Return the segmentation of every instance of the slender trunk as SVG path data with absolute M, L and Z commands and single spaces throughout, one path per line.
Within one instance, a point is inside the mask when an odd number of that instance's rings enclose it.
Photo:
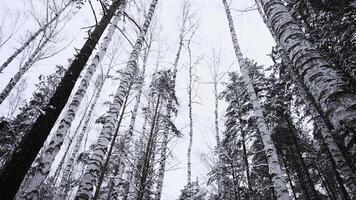
M 138 55 L 141 51 L 145 36 L 150 24 L 157 4 L 157 0 L 153 0 L 151 4 L 150 8 L 133 50 L 131 53 L 130 57 L 121 79 L 120 84 L 115 95 L 114 100 L 108 112 L 105 121 L 105 123 L 99 136 L 98 144 L 94 150 L 83 178 L 80 183 L 75 199 L 78 200 L 91 198 L 91 193 L 93 189 L 95 180 L 97 177 L 103 162 L 104 157 L 106 153 L 108 145 L 109 145 L 112 132 L 117 121 L 118 116 L 124 99 L 128 93 L 128 88 L 132 83 L 137 73 L 138 69 L 137 65 Z
M 118 123 L 117 123 L 115 132 L 111 140 L 111 142 L 107 156 L 100 171 L 96 187 L 95 186 L 95 190 L 93 200 L 97 200 L 99 196 L 99 194 L 105 174 L 106 174 L 107 170 L 114 146 L 118 136 L 121 124 L 125 111 L 126 108 L 129 95 L 127 95 L 124 101 Z M 131 85 L 129 90 L 130 92 L 131 87 Z
M 188 95 L 189 119 L 189 141 L 187 155 L 187 183 L 189 187 L 191 184 L 191 155 L 193 140 L 193 127 L 192 108 L 192 67 L 191 60 L 190 41 L 188 45 L 189 61 L 189 82 L 188 91 Z
M 151 158 L 152 156 L 152 151 L 154 144 L 155 133 L 155 129 L 157 129 L 159 114 L 159 110 L 161 97 L 161 93 L 159 91 L 158 95 L 157 100 L 152 119 L 150 133 L 149 131 L 149 136 L 145 152 L 143 164 L 141 171 L 141 175 L 140 180 L 138 193 L 137 198 L 137 200 L 143 200 L 144 194 L 145 194 L 147 177 L 149 172 Z
M 34 62 L 36 62 L 37 57 L 50 40 L 50 36 L 46 37 L 48 36 L 44 35 L 44 41 L 41 41 L 39 45 L 40 46 L 37 46 L 35 50 L 29 57 L 25 64 L 19 70 L 14 76 L 15 77 L 11 78 L 9 82 L 5 87 L 0 94 L 0 105 L 6 99 L 12 90 L 20 80 L 22 77 L 28 70 L 32 65 L 33 67 Z
M 247 199 L 249 200 L 252 193 L 252 187 L 250 175 L 250 168 L 248 160 L 247 152 L 246 143 L 245 131 L 241 130 L 242 141 L 243 153 L 243 157 L 245 168 L 247 183 L 248 190 L 247 195 Z
M 264 12 L 274 31 L 281 46 L 289 56 L 290 60 L 293 64 L 296 71 L 312 96 L 315 101 L 319 106 L 324 115 L 330 120 L 331 124 L 335 130 L 344 141 L 343 141 L 352 157 L 356 156 L 356 105 L 356 98 L 355 89 L 341 70 L 335 68 L 325 61 L 310 42 L 288 11 L 285 5 L 279 0 L 261 0 L 262 5 Z M 353 197 L 356 195 L 356 189 L 351 192 Z
M 303 183 L 307 189 L 308 193 L 310 193 L 310 199 L 319 199 L 316 190 L 315 191 L 313 180 L 311 179 L 309 171 L 302 154 L 299 144 L 299 140 L 296 135 L 297 133 L 297 131 L 291 120 L 290 116 L 284 116 L 285 120 L 286 118 L 286 123 L 288 124 L 288 128 L 289 128 L 292 141 L 295 148 L 291 150 L 293 155 L 295 153 L 297 157 L 297 162 L 301 164 L 302 176 L 304 176 L 305 183 Z M 295 150 L 294 152 L 292 151 Z
M 71 0 L 63 6 L 56 14 L 55 12 L 55 16 L 38 29 L 38 30 L 29 37 L 26 42 L 22 44 L 22 46 L 15 51 L 0 67 L 0 74 L 14 59 L 36 39 L 41 33 L 46 31 L 49 26 L 53 23 L 58 20 L 61 15 L 74 1 L 75 0 Z
M 115 0 L 112 4 L 92 33 L 71 65 L 65 74 L 56 90 L 47 107 L 32 126 L 30 130 L 26 132 L 26 133 L 11 159 L 5 166 L 0 178 L 0 198 L 5 199 L 12 199 L 15 195 L 23 179 L 42 146 L 44 142 L 47 138 L 54 124 L 59 116 L 67 101 L 77 80 L 87 61 L 92 53 L 102 34 L 117 10 L 121 4 L 121 0 Z
M 307 179 L 306 181 L 302 169 L 301 171 L 301 167 L 298 162 L 294 152 L 292 148 L 290 147 L 289 146 L 286 150 L 289 152 L 292 164 L 293 165 L 296 172 L 297 177 L 299 181 L 299 184 L 304 194 L 304 199 L 311 200 L 309 192 L 307 188 Z
M 160 200 L 163 187 L 163 184 L 165 172 L 165 168 L 167 153 L 168 142 L 169 128 L 170 128 L 168 123 L 166 121 L 163 134 L 162 146 L 161 153 L 161 159 L 159 165 L 158 177 L 156 189 L 155 200 Z M 172 88 L 174 91 L 176 83 L 177 68 L 182 48 L 183 44 L 183 30 L 180 35 L 180 38 L 179 45 L 173 65 L 173 78 L 172 82 L 173 86 Z M 171 96 L 168 100 L 167 109 L 167 120 L 171 120 L 171 116 L 173 100 Z
M 218 195 L 220 199 L 225 198 L 224 195 L 224 189 L 223 187 L 224 185 L 222 181 L 223 179 L 223 171 L 222 154 L 220 141 L 218 117 L 218 105 L 219 101 L 218 96 L 218 91 L 217 86 L 218 82 L 217 78 L 217 74 L 215 75 L 214 76 L 214 101 L 215 99 L 214 120 L 215 130 L 216 144 L 218 159 L 218 175 L 217 179 L 218 191 Z
M 350 198 L 346 188 L 344 185 L 345 185 L 343 178 L 341 176 L 336 164 L 335 160 L 334 160 L 332 155 L 324 140 L 322 139 L 321 143 L 323 144 L 321 144 L 324 148 L 328 158 L 329 158 L 332 168 L 333 171 L 335 175 L 335 177 L 337 181 L 341 191 L 341 195 L 342 195 L 344 200 L 349 200 Z
M 233 181 L 232 179 L 234 190 L 234 196 L 235 200 L 240 200 L 239 189 L 238 184 L 237 186 L 236 181 L 238 178 L 236 174 L 236 173 L 233 160 L 231 160 L 231 169 L 232 177 Z
M 260 131 L 264 147 L 268 162 L 269 170 L 276 195 L 277 199 L 281 200 L 285 200 L 289 199 L 288 191 L 284 180 L 282 174 L 281 168 L 278 159 L 277 153 L 271 137 L 271 133 L 268 127 L 264 118 L 261 106 L 257 98 L 257 96 L 252 84 L 246 65 L 246 61 L 243 57 L 242 53 L 239 46 L 234 27 L 233 21 L 228 4 L 226 0 L 222 0 L 224 5 L 228 21 L 233 44 L 234 46 L 235 53 L 239 63 L 242 76 L 246 85 L 247 92 L 254 109 L 254 114 L 256 118 L 259 131 Z
M 317 164 L 315 166 L 320 178 L 321 178 L 323 184 L 325 189 L 328 194 L 329 198 L 332 200 L 336 200 L 337 198 L 335 196 L 333 191 L 330 191 L 331 186 L 329 184 L 327 181 L 328 180 L 325 180 L 324 176 L 321 171 Z
M 291 189 L 293 194 L 294 199 L 297 200 L 297 196 L 295 190 L 295 188 L 293 184 L 292 180 L 290 176 L 290 172 L 288 167 L 286 161 L 285 157 L 284 157 L 282 152 L 279 149 L 278 152 L 281 157 L 281 160 L 286 171 L 287 178 Z
M 136 150 L 134 156 L 134 161 L 131 170 L 130 169 L 129 189 L 128 194 L 129 192 L 128 198 L 129 200 L 133 200 L 136 199 L 137 195 L 137 193 L 136 195 L 138 181 L 137 178 L 138 177 L 140 172 L 140 168 L 138 167 L 140 162 L 140 159 L 143 155 L 143 143 L 146 131 L 146 126 L 148 121 L 148 117 L 149 113 L 147 112 L 143 115 L 145 116 L 143 124 L 142 131 L 141 135 L 136 143 L 135 147 Z M 149 110 L 151 106 L 151 101 L 148 101 L 148 104 L 147 109 Z

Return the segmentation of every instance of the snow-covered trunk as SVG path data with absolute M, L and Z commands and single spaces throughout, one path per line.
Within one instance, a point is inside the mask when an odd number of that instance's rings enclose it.
M 187 154 L 187 183 L 189 187 L 191 184 L 191 156 L 193 140 L 193 126 L 192 107 L 192 87 L 193 83 L 192 65 L 190 45 L 190 40 L 187 46 L 189 55 L 189 72 L 188 99 L 189 119 L 189 140 Z
M 129 95 L 127 95 L 125 99 L 122 107 L 121 114 L 117 123 L 115 132 L 113 136 L 112 137 L 111 142 L 105 161 L 102 166 L 99 174 L 98 179 L 95 190 L 93 200 L 97 200 L 98 199 L 100 190 L 109 164 L 112 153 L 114 149 L 115 143 L 119 134 L 119 130 L 125 113 L 126 108 Z M 131 85 L 129 89 L 129 93 L 130 92 L 132 85 Z M 122 148 L 122 146 L 118 147 L 121 148 Z M 121 163 L 121 161 L 118 162 Z
M 308 105 L 309 110 L 311 113 L 316 126 L 320 131 L 320 133 L 337 167 L 342 175 L 343 181 L 348 190 L 349 196 L 356 199 L 356 176 L 349 165 L 334 139 L 330 130 L 327 126 L 328 122 L 326 122 L 322 112 L 315 101 L 307 91 L 308 91 L 306 87 L 303 83 L 298 77 L 297 72 L 290 67 L 289 72 L 292 76 L 294 80 L 293 80 L 305 101 Z M 277 44 L 278 49 L 282 48 L 279 40 L 278 40 L 274 30 L 264 14 L 260 4 L 260 0 L 256 0 L 257 8 L 264 22 L 270 30 L 272 36 L 275 40 Z M 289 59 L 286 54 L 284 50 L 283 50 L 282 54 L 285 64 L 291 65 Z
M 74 1 L 75 0 L 71 0 L 63 6 L 59 11 L 55 13 L 54 17 L 47 22 L 42 26 L 26 40 L 26 42 L 22 44 L 22 46 L 15 51 L 0 67 L 0 74 L 14 59 L 36 39 L 41 33 L 46 31 L 49 26 L 53 23 L 58 20 L 61 15 Z
M 280 44 L 287 54 L 296 71 L 311 95 L 320 108 L 323 113 L 330 121 L 336 133 L 340 135 L 344 143 L 352 157 L 356 156 L 356 99 L 355 88 L 341 70 L 337 69 L 325 61 L 317 51 L 313 44 L 306 38 L 304 33 L 288 11 L 285 5 L 279 0 L 261 0 L 262 5 L 264 12 L 274 31 Z
M 242 145 L 244 166 L 245 168 L 246 178 L 248 191 L 246 196 L 248 200 L 250 199 L 252 192 L 252 188 L 250 172 L 250 167 L 248 159 L 247 149 L 246 145 L 247 141 L 245 131 L 242 130 L 242 127 L 241 130 L 241 134 L 242 142 L 241 140 Z
M 285 200 L 290 199 L 286 185 L 283 177 L 281 168 L 278 159 L 277 153 L 271 137 L 271 133 L 268 127 L 264 118 L 262 109 L 260 103 L 257 98 L 257 96 L 252 84 L 246 64 L 246 60 L 244 59 L 238 43 L 233 21 L 230 11 L 229 6 L 226 0 L 222 0 L 224 5 L 229 26 L 235 53 L 239 63 L 242 77 L 245 83 L 245 87 L 246 87 L 249 98 L 253 106 L 254 114 L 259 131 L 260 131 L 269 167 L 269 171 L 276 194 L 277 199 L 281 200 Z
M 15 195 L 21 183 L 43 145 L 45 141 L 48 137 L 55 123 L 66 104 L 79 77 L 82 71 L 98 42 L 111 20 L 121 4 L 121 0 L 115 0 L 103 16 L 98 24 L 96 25 L 88 38 L 64 75 L 49 102 L 47 106 L 31 127 L 25 134 L 10 160 L 6 164 L 0 178 L 0 198 L 7 199 L 12 199 Z
M 95 84 L 97 88 L 95 92 L 95 95 L 93 101 L 90 106 L 89 109 L 88 113 L 85 117 L 84 123 L 79 135 L 78 136 L 75 141 L 74 145 L 63 172 L 59 185 L 59 187 L 56 193 L 55 200 L 64 199 L 66 198 L 66 194 L 68 193 L 67 189 L 69 189 L 68 183 L 72 169 L 77 153 L 78 153 L 87 130 L 95 107 L 98 100 L 104 84 L 106 79 L 108 76 L 110 72 L 111 67 L 107 72 L 105 76 L 99 76 L 96 81 Z
M 151 120 L 150 130 L 148 136 L 146 147 L 144 152 L 143 159 L 142 167 L 140 171 L 140 178 L 138 188 L 137 200 L 143 200 L 147 189 L 148 175 L 149 177 L 151 167 L 152 159 L 154 152 L 154 151 L 156 144 L 155 144 L 159 121 L 160 116 L 161 98 L 161 92 L 158 92 L 157 97 L 156 104 L 154 107 L 153 116 Z
M 135 147 L 134 160 L 129 172 L 129 191 L 128 200 L 133 200 L 136 198 L 137 194 L 137 186 L 138 182 L 137 177 L 138 177 L 140 173 L 139 168 L 136 167 L 139 165 L 140 159 L 143 155 L 143 147 L 146 130 L 146 126 L 148 121 L 149 114 L 147 111 L 145 114 L 142 130 L 141 135 L 137 141 L 136 142 Z M 147 106 L 148 110 L 150 109 L 151 105 L 151 101 L 148 101 L 148 105 Z
M 316 127 L 320 130 L 320 134 L 327 148 L 330 153 L 332 158 L 335 163 L 338 170 L 340 170 L 335 173 L 340 173 L 342 176 L 343 183 L 347 189 L 348 194 L 351 199 L 356 198 L 356 176 L 352 169 L 349 165 L 333 137 L 332 131 L 327 127 L 326 123 L 322 117 L 321 118 L 320 112 L 313 102 L 313 99 L 307 97 L 311 96 L 305 93 L 305 89 L 298 79 L 293 82 L 295 82 L 304 99 L 308 106 L 309 110 L 312 114 L 312 118 Z M 296 79 L 298 78 L 293 78 Z
M 127 66 L 122 74 L 120 84 L 116 93 L 114 97 L 114 101 L 110 107 L 106 117 L 104 125 L 98 139 L 97 145 L 94 150 L 89 161 L 88 166 L 85 173 L 83 178 L 80 182 L 79 188 L 77 193 L 75 199 L 88 199 L 92 198 L 92 193 L 95 181 L 102 166 L 107 149 L 108 145 L 109 145 L 112 133 L 117 122 L 117 118 L 126 95 L 128 95 L 128 88 L 132 83 L 138 71 L 137 63 L 138 57 L 142 47 L 146 33 L 150 25 L 156 6 L 158 0 L 153 0 L 146 18 L 137 40 L 131 53 Z
M 7 98 L 11 91 L 16 85 L 20 80 L 22 77 L 34 63 L 36 60 L 38 56 L 43 49 L 50 40 L 50 36 L 43 35 L 44 39 L 44 40 L 40 42 L 39 46 L 37 46 L 34 52 L 30 55 L 28 59 L 24 64 L 14 76 L 15 77 L 11 78 L 9 82 L 5 87 L 0 94 L 0 104 Z
M 223 181 L 224 177 L 222 158 L 222 151 L 219 129 L 219 121 L 218 115 L 219 103 L 218 90 L 217 86 L 218 86 L 217 74 L 215 74 L 214 77 L 213 86 L 214 84 L 214 104 L 215 102 L 214 109 L 214 118 L 215 132 L 216 144 L 217 156 L 218 156 L 217 160 L 218 174 L 217 179 L 218 195 L 220 199 L 223 199 L 224 197 L 224 189 L 223 187 L 224 185 L 222 181 Z
M 163 133 L 162 145 L 161 150 L 160 156 L 161 156 L 160 160 L 159 165 L 156 189 L 155 200 L 160 200 L 163 187 L 163 184 L 165 172 L 165 166 L 167 158 L 168 139 L 169 133 L 170 128 L 168 123 L 166 121 Z M 181 31 L 178 50 L 176 54 L 173 66 L 172 88 L 174 91 L 176 83 L 177 68 L 180 57 L 183 44 L 183 34 Z M 173 103 L 173 99 L 171 98 L 172 94 L 168 100 L 167 107 L 167 113 L 166 120 L 170 120 L 171 116 Z
M 135 97 L 135 102 L 133 110 L 131 112 L 131 116 L 130 121 L 129 128 L 126 134 L 122 137 L 121 146 L 122 151 L 120 157 L 124 157 L 126 156 L 131 152 L 135 150 L 132 144 L 134 143 L 132 141 L 133 137 L 135 124 L 141 100 L 143 89 L 144 80 L 147 63 L 148 58 L 151 46 L 151 39 L 150 42 L 147 48 L 143 59 L 143 63 L 140 76 L 138 81 L 138 89 L 137 93 Z M 118 179 L 114 180 L 114 182 L 115 188 L 113 189 L 112 194 L 113 198 L 117 198 L 118 194 L 122 188 L 124 184 L 120 187 L 119 184 L 124 182 L 121 180 L 128 180 L 130 177 L 130 173 L 132 170 L 132 166 L 130 166 L 130 161 L 126 158 L 121 158 L 122 162 L 123 162 L 124 168 L 123 173 L 118 173 L 124 178 L 122 179 Z
M 290 188 L 292 192 L 294 199 L 297 200 L 297 194 L 296 196 L 295 185 L 294 187 L 293 182 L 291 178 L 291 177 L 290 173 L 291 174 L 286 162 L 286 159 L 284 157 L 282 152 L 280 152 L 280 151 L 277 147 L 277 152 L 278 150 L 280 157 L 281 155 L 281 160 L 283 164 L 287 177 L 287 179 L 289 183 Z
M 61 147 L 66 136 L 66 134 L 70 128 L 74 119 L 75 119 L 76 113 L 85 95 L 90 83 L 92 77 L 95 72 L 101 61 L 104 57 L 107 51 L 107 49 L 116 29 L 116 25 L 119 21 L 124 8 L 124 3 L 117 12 L 113 18 L 112 23 L 109 28 L 107 34 L 102 43 L 98 52 L 94 57 L 79 85 L 77 90 L 73 97 L 73 98 L 68 107 L 67 111 L 60 122 L 58 128 L 53 135 L 51 141 L 45 149 L 43 157 L 44 158 L 36 169 L 32 178 L 31 181 L 30 187 L 26 194 L 27 198 L 32 199 L 38 194 L 38 190 L 43 182 L 49 174 L 51 166 Z

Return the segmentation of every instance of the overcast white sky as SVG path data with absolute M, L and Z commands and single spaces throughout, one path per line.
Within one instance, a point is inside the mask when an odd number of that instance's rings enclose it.
M 200 26 L 192 44 L 193 60 L 200 56 L 211 56 L 212 49 L 222 49 L 222 60 L 220 72 L 225 72 L 235 60 L 229 31 L 225 14 L 221 0 L 191 0 L 192 11 L 196 11 L 196 15 L 200 20 Z M 184 137 L 170 143 L 174 146 L 173 155 L 169 161 L 168 169 L 173 169 L 166 173 L 164 184 L 163 200 L 177 199 L 180 191 L 186 183 L 186 154 L 188 143 L 188 128 L 183 128 L 188 125 L 187 89 L 188 75 L 185 65 L 188 61 L 186 49 L 185 48 L 178 68 L 177 85 L 177 94 L 180 104 L 178 116 L 175 121 L 178 127 L 182 130 Z M 209 148 L 215 145 L 214 131 L 213 100 L 213 86 L 208 84 L 196 83 L 197 103 L 193 105 L 194 129 L 192 164 L 193 180 L 197 177 L 204 183 L 207 171 L 205 164 L 201 160 L 201 154 L 211 154 Z M 234 17 L 236 30 L 243 53 L 260 64 L 271 65 L 271 60 L 267 55 L 274 44 L 265 26 L 256 11 L 244 12 L 236 12 L 254 5 L 254 0 L 234 0 L 232 6 L 232 13 Z M 94 21 L 92 13 L 87 5 L 77 13 L 67 24 L 58 39 L 63 39 L 54 46 L 61 47 L 71 42 L 68 48 L 52 58 L 35 64 L 25 75 L 27 90 L 20 95 L 25 99 L 29 99 L 40 74 L 49 74 L 53 72 L 55 65 L 59 64 L 66 65 L 67 60 L 75 53 L 74 47 L 80 48 L 84 41 L 85 32 L 81 27 L 93 25 Z M 160 45 L 162 50 L 161 68 L 167 68 L 171 67 L 178 44 L 177 22 L 183 0 L 159 0 L 157 14 L 157 29 L 162 28 L 158 38 L 162 42 L 155 42 L 152 49 L 157 50 Z M 0 0 L 0 22 L 2 21 L 5 11 L 9 11 L 3 29 L 4 35 L 8 34 L 9 28 L 14 24 L 17 13 L 21 15 L 19 22 L 17 34 L 12 38 L 6 46 L 0 49 L 0 64 L 4 61 L 14 50 L 25 36 L 27 31 L 33 31 L 38 27 L 29 14 L 29 0 Z M 203 83 L 211 81 L 209 68 L 204 58 L 196 68 L 195 73 Z M 18 63 L 14 62 L 0 76 L 0 89 L 2 89 L 16 71 Z M 131 47 L 124 41 L 116 63 L 118 68 L 122 68 L 122 62 L 127 60 Z M 109 81 L 106 85 L 100 103 L 108 99 L 108 95 L 116 91 L 117 82 Z M 219 113 L 220 130 L 223 130 L 225 103 L 221 102 Z M 153 72 L 157 53 L 152 53 L 147 71 Z M 0 115 L 8 115 L 8 104 L 0 105 Z M 95 133 L 101 128 L 93 126 L 91 131 L 93 135 L 90 140 L 95 141 Z M 42 16 L 43 7 L 37 5 L 34 9 Z M 100 116 L 106 109 L 96 109 L 96 116 Z M 239 70 L 236 63 L 229 71 Z M 104 70 L 108 62 L 106 58 L 102 65 Z M 84 105 L 92 92 L 88 92 Z M 115 41 L 122 37 L 118 32 Z M 150 0 L 142 0 L 145 4 L 149 4 Z M 133 14 L 135 9 L 131 9 L 128 13 Z M 130 37 L 134 42 L 135 36 L 131 34 Z M 219 85 L 219 92 L 224 88 Z M 83 105 L 78 112 L 83 111 Z M 113 50 L 108 50 L 110 55 Z

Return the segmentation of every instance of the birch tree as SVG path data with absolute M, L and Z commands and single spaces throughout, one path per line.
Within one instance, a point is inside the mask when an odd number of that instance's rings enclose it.
M 356 110 L 354 106 L 356 102 L 356 95 L 353 87 L 348 79 L 340 70 L 335 68 L 325 61 L 317 51 L 312 43 L 306 39 L 305 35 L 297 24 L 281 1 L 277 0 L 262 0 L 261 4 L 268 20 L 276 34 L 278 40 L 282 47 L 287 53 L 294 68 L 322 112 L 330 121 L 332 127 L 343 140 L 351 156 L 354 156 L 356 151 L 355 136 L 353 133 L 355 130 Z
M 185 37 L 186 37 L 188 31 L 186 25 L 189 18 L 190 12 L 190 5 L 189 3 L 185 1 L 183 5 L 182 16 L 182 21 L 180 26 L 179 41 L 178 49 L 176 53 L 174 63 L 173 61 L 172 86 L 172 94 L 168 97 L 167 110 L 166 118 L 170 121 L 172 112 L 174 112 L 173 107 L 173 102 L 175 97 L 174 93 L 176 82 L 176 77 L 178 69 L 178 66 Z M 163 134 L 163 138 L 161 150 L 161 154 L 160 167 L 158 173 L 158 177 L 155 198 L 155 200 L 160 200 L 163 186 L 163 183 L 165 171 L 165 166 L 167 158 L 167 153 L 169 133 L 169 127 L 170 129 L 169 123 L 166 122 L 165 125 Z
M 262 9 L 260 0 L 256 0 L 257 8 L 264 22 L 267 26 L 276 42 L 284 64 L 288 65 L 287 71 L 292 78 L 294 83 L 297 87 L 308 107 L 311 113 L 313 119 L 315 123 L 315 127 L 320 130 L 320 132 L 323 141 L 326 145 L 331 155 L 332 162 L 336 162 L 335 163 L 343 176 L 344 183 L 349 190 L 349 194 L 351 197 L 355 195 L 355 181 L 356 183 L 355 177 L 356 177 L 344 156 L 338 146 L 333 137 L 332 132 L 328 125 L 329 121 L 323 113 L 323 112 L 318 105 L 318 102 L 314 100 L 311 93 L 309 92 L 307 87 L 296 70 L 292 68 L 292 64 L 287 56 L 288 56 L 282 48 L 281 42 L 279 41 L 275 31 L 274 31 L 270 21 L 268 21 Z
M 256 93 L 252 85 L 251 81 L 247 67 L 238 43 L 234 27 L 233 21 L 227 1 L 223 0 L 224 7 L 226 12 L 235 53 L 239 63 L 242 76 L 246 85 L 246 88 L 253 106 L 254 110 L 254 114 L 256 118 L 257 122 L 258 128 L 261 134 L 265 150 L 267 156 L 270 173 L 275 190 L 277 199 L 285 200 L 289 199 L 288 191 L 286 186 L 278 159 L 277 153 L 275 147 L 271 138 L 271 133 L 268 127 L 264 118 L 262 109 L 260 104 L 257 98 Z
M 75 199 L 87 199 L 91 198 L 93 189 L 93 185 L 102 166 L 104 157 L 106 153 L 110 140 L 112 131 L 117 121 L 117 118 L 124 99 L 127 94 L 128 96 L 128 88 L 133 79 L 136 75 L 138 71 L 137 64 L 138 54 L 140 53 L 144 40 L 147 31 L 149 27 L 157 4 L 157 0 L 153 0 L 150 7 L 146 18 L 136 42 L 130 56 L 127 66 L 124 70 L 118 89 L 114 97 L 114 101 L 110 107 L 105 120 L 105 123 L 99 136 L 98 142 L 96 147 L 93 152 L 87 168 L 83 178 L 80 182 L 78 191 L 76 195 Z

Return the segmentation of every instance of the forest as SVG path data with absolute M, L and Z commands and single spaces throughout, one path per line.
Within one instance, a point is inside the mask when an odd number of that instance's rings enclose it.
M 0 200 L 240 200 L 356 200 L 356 0 L 350 0 L 135 0 L 0 0 Z

